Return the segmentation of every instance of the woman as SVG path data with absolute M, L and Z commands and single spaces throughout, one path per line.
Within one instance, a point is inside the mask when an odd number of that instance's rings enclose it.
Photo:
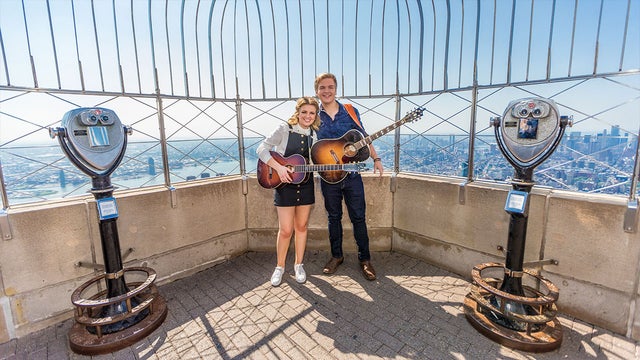
M 315 194 L 313 176 L 309 175 L 305 180 L 298 184 L 293 184 L 290 174 L 293 170 L 289 167 L 279 163 L 271 156 L 270 151 L 274 150 L 286 158 L 296 154 L 301 155 L 309 162 L 309 150 L 316 136 L 315 132 L 319 128 L 320 120 L 318 113 L 319 106 L 317 101 L 311 97 L 303 97 L 297 100 L 295 112 L 289 120 L 276 128 L 260 145 L 257 149 L 257 153 L 260 159 L 277 173 L 283 184 L 275 189 L 274 204 L 277 210 L 279 227 L 277 239 L 277 264 L 271 278 L 271 284 L 278 287 L 281 283 L 288 249 L 290 244 L 291 236 L 295 233 L 295 254 L 294 269 L 296 281 L 303 284 L 306 280 L 306 274 L 303 267 L 303 260 L 307 238 L 307 226 L 312 204 L 315 202 Z

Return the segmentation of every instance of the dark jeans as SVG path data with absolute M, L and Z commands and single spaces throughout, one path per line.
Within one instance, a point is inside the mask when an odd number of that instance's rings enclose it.
M 364 187 L 360 174 L 354 173 L 349 173 L 346 178 L 339 183 L 335 184 L 329 184 L 323 181 L 321 183 L 321 187 L 324 198 L 324 202 L 328 217 L 329 240 L 330 240 L 332 256 L 338 258 L 343 257 L 342 244 L 343 236 L 342 221 L 342 200 L 344 199 L 350 219 L 353 225 L 353 233 L 358 249 L 358 260 L 363 261 L 370 260 L 369 241 L 366 224 L 366 219 L 365 215 L 366 207 Z

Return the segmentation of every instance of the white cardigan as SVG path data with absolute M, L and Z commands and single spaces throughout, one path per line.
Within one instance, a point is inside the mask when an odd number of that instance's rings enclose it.
M 289 128 L 289 123 L 283 122 L 270 134 L 268 135 L 258 147 L 256 151 L 260 160 L 261 160 L 266 164 L 272 157 L 269 151 L 274 150 L 283 156 L 286 150 L 290 131 L 304 135 L 309 135 L 311 132 L 311 128 L 303 129 L 299 124 L 291 125 L 292 129 Z M 312 134 L 312 140 L 314 143 L 317 139 L 315 130 Z

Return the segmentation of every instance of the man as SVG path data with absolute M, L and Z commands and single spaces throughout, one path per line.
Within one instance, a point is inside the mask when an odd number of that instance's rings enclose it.
M 367 231 L 365 211 L 366 205 L 363 181 L 360 174 L 356 172 L 349 173 L 342 181 L 334 184 L 322 181 L 321 187 L 328 218 L 328 226 L 332 257 L 324 267 L 323 274 L 333 274 L 344 260 L 342 245 L 343 234 L 342 225 L 342 200 L 344 199 L 353 228 L 354 237 L 358 248 L 358 257 L 361 269 L 366 279 L 372 281 L 376 279 L 376 273 L 370 261 L 369 240 Z M 336 101 L 337 83 L 335 75 L 328 73 L 324 73 L 317 76 L 314 85 L 317 96 L 320 101 L 320 115 L 321 123 L 320 128 L 317 132 L 318 139 L 338 139 L 350 130 L 355 129 L 366 135 L 360 121 L 359 113 L 354 109 L 355 120 L 348 112 L 344 105 Z M 374 160 L 374 173 L 378 170 L 381 177 L 383 172 L 383 165 L 373 146 L 369 144 L 369 154 Z

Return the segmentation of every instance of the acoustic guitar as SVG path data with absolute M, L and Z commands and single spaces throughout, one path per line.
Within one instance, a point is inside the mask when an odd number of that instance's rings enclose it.
M 314 164 L 339 165 L 344 165 L 355 162 L 365 162 L 370 156 L 369 145 L 374 140 L 406 123 L 414 121 L 422 117 L 424 108 L 418 107 L 408 113 L 403 118 L 379 131 L 366 137 L 359 131 L 355 129 L 350 130 L 338 139 L 322 139 L 315 142 L 310 149 L 310 155 L 311 159 Z M 342 181 L 348 174 L 344 171 L 323 172 L 319 170 L 320 177 L 325 181 L 332 184 Z
M 271 155 L 276 162 L 293 170 L 289 175 L 292 179 L 291 184 L 299 184 L 305 181 L 311 172 L 318 171 L 324 174 L 329 174 L 336 171 L 343 173 L 357 171 L 361 171 L 366 169 L 366 164 L 362 163 L 336 164 L 329 164 L 319 165 L 307 164 L 306 160 L 302 155 L 296 154 L 286 157 L 274 151 L 270 151 Z M 277 172 L 267 164 L 260 160 L 257 161 L 257 175 L 258 183 L 263 187 L 269 189 L 276 188 L 283 184 Z

